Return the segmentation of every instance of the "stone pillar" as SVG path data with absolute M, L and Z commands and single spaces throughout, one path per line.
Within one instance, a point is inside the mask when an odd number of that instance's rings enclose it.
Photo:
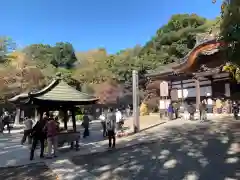
M 14 123 L 15 125 L 19 125 L 20 119 L 21 111 L 19 107 L 17 107 L 16 110 L 15 119 Z
M 40 115 L 37 108 L 35 108 L 35 110 L 34 114 L 35 112 L 34 117 L 34 121 L 36 122 L 40 119 Z
M 20 112 L 20 119 L 21 123 L 24 121 L 25 113 L 23 109 L 21 109 Z

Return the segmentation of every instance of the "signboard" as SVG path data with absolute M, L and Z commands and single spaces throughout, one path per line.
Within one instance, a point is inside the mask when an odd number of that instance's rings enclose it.
M 170 94 L 172 102 L 173 101 L 177 101 L 178 99 L 178 90 L 176 89 L 172 89 Z
M 168 109 L 168 107 L 171 101 L 168 99 L 164 100 L 159 100 L 159 108 L 160 110 L 164 110 Z
M 165 97 L 167 97 L 169 95 L 168 82 L 164 81 L 163 80 L 160 84 L 160 96 Z

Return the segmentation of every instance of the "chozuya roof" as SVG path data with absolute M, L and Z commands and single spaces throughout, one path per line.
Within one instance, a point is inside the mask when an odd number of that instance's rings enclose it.
M 13 102 L 17 104 L 26 104 L 30 102 L 29 93 L 22 93 L 20 94 L 15 96 L 8 100 L 9 102 Z
M 193 49 L 183 58 L 178 61 L 181 63 L 176 63 L 176 62 L 161 66 L 157 69 L 153 71 L 148 71 L 147 77 L 152 77 L 158 75 L 165 75 L 170 74 L 176 72 L 183 72 L 188 68 L 192 66 L 195 61 L 197 56 L 201 54 L 207 55 L 211 55 L 219 51 L 220 42 L 217 41 L 217 34 L 199 34 L 196 38 L 196 43 Z
M 58 78 L 54 80 L 50 83 L 50 84 L 41 90 L 37 92 L 31 92 L 27 94 L 20 94 L 8 100 L 11 102 L 19 102 L 19 101 L 28 99 L 35 100 L 47 101 L 58 102 L 69 102 L 81 104 L 82 103 L 88 103 L 95 102 L 99 99 L 91 95 L 84 93 L 81 92 L 70 86 L 65 82 L 59 78 Z

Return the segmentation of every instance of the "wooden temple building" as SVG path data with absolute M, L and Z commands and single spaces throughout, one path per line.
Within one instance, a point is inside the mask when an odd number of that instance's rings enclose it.
M 95 97 L 81 92 L 70 86 L 60 78 L 62 77 L 58 75 L 50 84 L 41 90 L 36 92 L 31 92 L 18 95 L 8 100 L 9 102 L 14 103 L 19 110 L 24 106 L 33 107 L 35 110 L 35 120 L 42 118 L 43 113 L 51 111 L 59 111 L 63 112 L 64 116 L 63 120 L 64 124 L 64 128 L 67 129 L 67 122 L 69 117 L 68 114 L 69 110 L 71 112 L 73 127 L 73 131 L 76 132 L 76 120 L 75 118 L 76 106 L 80 105 L 84 105 L 95 104 L 99 99 Z M 16 113 L 16 118 L 19 118 L 19 112 Z
M 146 75 L 148 79 L 147 89 L 159 89 L 160 83 L 162 81 L 167 81 L 169 90 L 169 96 L 168 98 L 174 101 L 180 101 L 184 102 L 186 101 L 195 103 L 197 110 L 199 107 L 200 102 L 204 99 L 208 99 L 208 102 L 213 106 L 212 111 L 215 112 L 220 109 L 222 109 L 217 113 L 221 113 L 227 111 L 226 106 L 229 106 L 229 102 L 226 101 L 231 98 L 233 94 L 237 93 L 240 86 L 235 82 L 231 78 L 229 73 L 221 71 L 223 67 L 226 62 L 220 48 L 221 43 L 217 40 L 215 35 L 207 34 L 200 34 L 196 39 L 196 44 L 194 48 L 182 59 L 177 63 L 172 63 L 161 67 L 157 70 L 150 72 Z

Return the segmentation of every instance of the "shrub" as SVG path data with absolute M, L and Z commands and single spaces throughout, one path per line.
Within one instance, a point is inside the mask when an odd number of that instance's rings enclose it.
M 141 116 L 148 115 L 149 114 L 147 105 L 144 103 L 142 103 L 140 107 L 140 114 Z
M 76 121 L 82 121 L 83 119 L 83 115 L 82 114 L 78 114 L 77 116 L 76 114 Z

